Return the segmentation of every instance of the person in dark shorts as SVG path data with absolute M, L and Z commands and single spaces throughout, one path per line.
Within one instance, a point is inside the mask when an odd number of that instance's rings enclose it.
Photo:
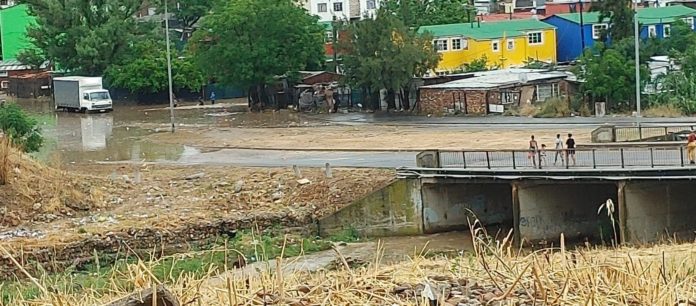
M 575 148 L 576 146 L 575 140 L 573 139 L 573 135 L 569 133 L 566 142 L 566 149 L 567 155 L 566 162 L 568 162 L 569 164 L 571 157 L 573 162 L 573 166 L 577 165 L 576 164 Z

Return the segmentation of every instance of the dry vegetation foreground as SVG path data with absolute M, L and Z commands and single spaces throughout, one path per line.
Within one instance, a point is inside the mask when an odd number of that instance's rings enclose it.
M 289 305 L 298 306 L 321 305 L 432 305 L 455 306 L 490 305 L 641 305 L 687 306 L 696 304 L 696 244 L 658 246 L 646 248 L 595 249 L 582 247 L 571 250 L 560 248 L 518 253 L 506 243 L 490 244 L 484 236 L 478 236 L 474 242 L 475 252 L 452 256 L 432 256 L 417 254 L 409 260 L 395 264 L 380 263 L 382 248 L 376 248 L 374 260 L 357 264 L 348 260 L 337 251 L 334 264 L 312 271 L 300 268 L 292 270 L 282 268 L 292 265 L 296 259 L 287 259 L 260 265 L 256 270 L 245 272 L 241 270 L 220 273 L 212 272 L 202 275 L 184 274 L 162 279 L 153 277 L 151 264 L 141 262 L 130 264 L 124 274 L 113 274 L 108 281 L 111 285 L 107 294 L 99 294 L 93 291 L 74 293 L 72 288 L 59 289 L 44 281 L 38 298 L 12 305 L 102 305 L 139 289 L 164 284 L 183 305 Z M 125 281 L 135 289 L 128 290 L 116 285 Z M 217 250 L 221 252 L 233 254 L 233 250 Z

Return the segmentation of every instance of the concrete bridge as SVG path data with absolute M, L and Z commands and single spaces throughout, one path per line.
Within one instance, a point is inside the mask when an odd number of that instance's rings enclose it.
M 486 226 L 496 225 L 512 229 L 518 242 L 557 241 L 562 233 L 568 239 L 610 242 L 616 236 L 619 243 L 636 243 L 651 242 L 666 238 L 694 240 L 696 207 L 696 168 L 683 163 L 676 150 L 656 165 L 655 158 L 640 159 L 642 164 L 621 162 L 621 156 L 603 164 L 571 167 L 543 167 L 539 169 L 525 165 L 512 167 L 512 160 L 491 164 L 490 151 L 488 161 L 455 165 L 447 164 L 445 160 L 457 154 L 438 151 L 419 153 L 418 160 L 419 167 L 398 169 L 398 180 L 379 191 L 343 209 L 319 222 L 320 233 L 327 234 L 349 228 L 356 229 L 370 236 L 430 233 L 454 230 L 466 230 L 476 217 Z M 601 205 L 609 199 L 615 204 L 610 217 L 606 210 L 598 211 Z

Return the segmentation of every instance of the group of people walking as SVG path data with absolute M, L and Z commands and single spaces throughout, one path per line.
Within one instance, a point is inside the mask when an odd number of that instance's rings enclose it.
M 554 165 L 557 165 L 559 158 L 562 166 L 568 164 L 572 159 L 572 165 L 575 166 L 576 162 L 575 150 L 576 144 L 572 134 L 568 133 L 566 141 L 564 142 L 560 134 L 556 135 L 554 151 Z M 533 166 L 537 168 L 537 158 L 539 162 L 539 166 L 545 165 L 547 156 L 546 145 L 544 144 L 539 145 L 534 135 L 532 135 L 529 144 L 529 150 L 528 157 L 532 162 Z

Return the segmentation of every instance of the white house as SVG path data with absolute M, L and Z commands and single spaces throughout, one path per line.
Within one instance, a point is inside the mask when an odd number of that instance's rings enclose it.
M 379 0 L 306 0 L 303 5 L 310 13 L 319 17 L 321 21 L 344 20 L 357 20 L 369 17 L 374 16 L 379 5 Z
M 0 0 L 0 9 L 3 9 L 12 6 L 16 4 L 16 1 L 14 0 Z

